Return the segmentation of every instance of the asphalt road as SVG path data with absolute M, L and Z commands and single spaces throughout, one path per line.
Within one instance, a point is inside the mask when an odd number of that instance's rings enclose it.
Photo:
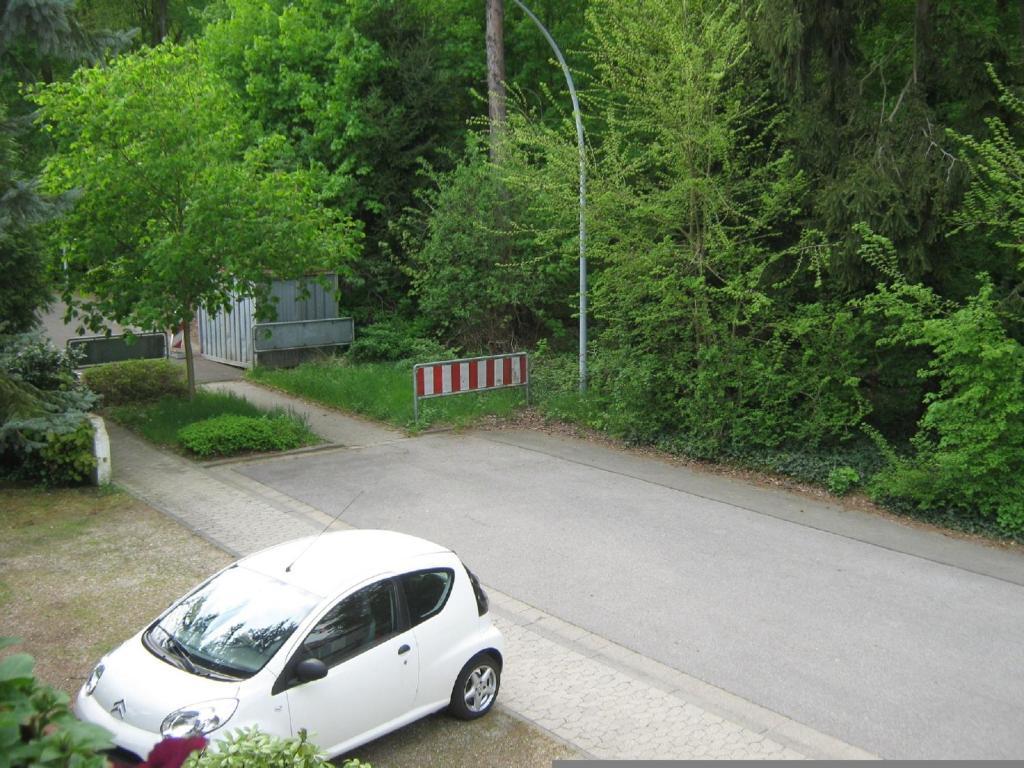
M 929 533 L 789 495 L 690 472 L 607 449 L 525 433 L 435 434 L 368 447 L 273 460 L 239 468 L 244 474 L 330 513 L 340 511 L 361 490 L 365 494 L 342 516 L 351 526 L 395 528 L 453 546 L 486 583 L 526 602 L 677 669 L 886 758 L 1020 758 L 1024 753 L 1024 562 L 1021 555 Z

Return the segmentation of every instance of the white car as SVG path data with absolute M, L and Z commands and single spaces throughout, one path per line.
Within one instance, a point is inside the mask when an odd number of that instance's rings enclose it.
M 460 718 L 471 719 L 487 714 L 497 697 L 503 660 L 503 637 L 490 621 L 487 599 L 477 580 L 453 552 L 421 539 L 388 531 L 345 531 L 289 542 L 249 556 L 222 570 L 173 605 L 154 622 L 101 660 L 79 693 L 74 707 L 78 718 L 109 729 L 117 746 L 143 759 L 161 738 L 203 735 L 213 740 L 238 727 L 256 726 L 264 732 L 288 738 L 304 728 L 328 756 L 336 756 L 446 706 Z

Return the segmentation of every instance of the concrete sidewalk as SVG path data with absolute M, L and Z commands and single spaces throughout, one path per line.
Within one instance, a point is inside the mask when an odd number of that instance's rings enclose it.
M 491 587 L 494 617 L 509 642 L 500 704 L 569 743 L 584 754 L 607 759 L 721 758 L 726 759 L 779 758 L 871 758 L 870 754 L 558 619 Z M 317 533 L 333 520 L 320 510 L 277 491 L 237 471 L 246 465 L 233 464 L 205 467 L 157 449 L 116 425 L 110 425 L 115 483 L 227 551 L 239 556 L 292 538 Z M 402 435 L 337 414 L 320 414 L 318 418 L 332 421 L 331 437 L 334 442 L 356 444 L 361 440 L 402 442 Z M 312 406 L 274 394 L 273 403 L 298 410 Z M 333 528 L 350 527 L 337 520 Z

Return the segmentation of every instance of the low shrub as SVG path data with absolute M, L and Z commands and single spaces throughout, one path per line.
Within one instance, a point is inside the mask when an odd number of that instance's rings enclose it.
M 91 423 L 84 419 L 75 429 L 65 432 L 50 431 L 36 436 L 40 443 L 38 449 L 24 453 L 20 466 L 13 468 L 12 474 L 15 479 L 27 481 L 46 486 L 78 485 L 88 482 L 97 463 L 93 451 L 93 431 Z
M 73 766 L 80 768 L 106 768 L 108 760 L 97 752 L 112 746 L 105 729 L 78 721 L 71 712 L 67 695 L 37 681 L 34 675 L 34 659 L 25 653 L 15 653 L 0 660 L 0 761 L 4 766 L 50 768 Z M 0 650 L 13 645 L 15 640 L 0 637 Z
M 349 348 L 348 355 L 349 359 L 356 363 L 375 362 L 389 362 L 405 360 L 412 360 L 416 362 L 426 362 L 454 358 L 455 353 L 438 342 L 419 334 L 412 324 L 396 318 L 379 322 L 360 330 L 356 339 Z
M 184 369 L 167 360 L 134 360 L 111 363 L 87 369 L 82 374 L 83 381 L 91 390 L 101 396 L 105 406 L 155 401 L 165 396 L 183 396 L 187 394 L 187 386 Z
M 306 731 L 300 731 L 298 738 L 282 739 L 260 732 L 257 728 L 239 729 L 201 752 L 193 753 L 181 768 L 330 768 L 331 764 L 321 755 L 317 747 L 307 740 Z
M 64 350 L 58 349 L 39 332 L 24 333 L 0 336 L 0 368 L 6 371 L 12 376 L 40 390 L 49 391 L 72 388 L 75 384 L 73 369 L 76 361 Z
M 579 391 L 579 360 L 577 352 L 550 352 L 546 342 L 541 341 L 530 360 L 530 378 L 531 400 L 543 416 L 549 420 L 562 421 L 600 430 L 606 427 L 607 421 L 601 395 L 592 386 L 585 394 Z M 595 376 L 592 369 L 591 380 Z
M 180 429 L 177 434 L 179 443 L 187 450 L 200 457 L 227 456 L 251 452 L 281 451 L 296 448 L 308 442 L 308 431 L 301 422 L 287 416 L 272 416 L 256 417 L 231 414 L 225 414 L 190 424 Z
M 847 466 L 839 466 L 831 470 L 828 477 L 827 486 L 829 491 L 836 496 L 842 496 L 849 492 L 852 488 L 859 484 L 861 480 L 860 474 L 854 468 Z
M 915 508 L 918 515 L 939 519 L 952 512 L 969 525 L 989 523 L 1004 536 L 1024 539 L 1024 485 L 1019 481 L 1024 463 L 1024 346 L 1004 329 L 1001 307 L 989 276 L 980 274 L 978 291 L 953 310 L 926 286 L 902 284 L 878 288 L 863 305 L 886 320 L 893 333 L 878 343 L 889 346 L 903 345 L 930 350 L 930 358 L 917 375 L 933 385 L 924 398 L 925 409 L 911 443 L 911 455 L 890 458 L 889 464 L 868 484 L 872 496 L 885 504 Z

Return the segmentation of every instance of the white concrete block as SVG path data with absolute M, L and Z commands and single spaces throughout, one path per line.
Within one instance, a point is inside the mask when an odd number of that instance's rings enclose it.
M 96 461 L 96 466 L 93 472 L 92 481 L 94 485 L 102 486 L 111 484 L 111 464 L 110 441 L 102 417 L 90 414 L 89 418 L 93 428 L 93 450 Z

